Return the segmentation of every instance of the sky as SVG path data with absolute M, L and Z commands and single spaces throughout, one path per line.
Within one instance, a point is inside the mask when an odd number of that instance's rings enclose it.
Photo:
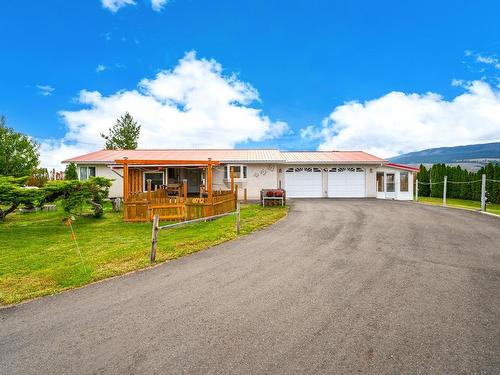
M 140 148 L 217 147 L 269 147 L 287 150 L 362 150 L 386 157 L 427 148 L 500 141 L 500 3 L 496 1 L 398 1 L 188 0 L 23 0 L 0 2 L 0 115 L 6 116 L 8 126 L 32 136 L 41 146 L 42 166 L 60 168 L 60 160 L 103 148 L 105 142 L 101 137 L 126 110 L 141 124 Z

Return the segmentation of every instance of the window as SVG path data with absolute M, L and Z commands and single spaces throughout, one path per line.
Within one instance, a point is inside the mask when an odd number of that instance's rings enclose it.
M 234 178 L 237 179 L 246 179 L 247 177 L 247 166 L 243 165 L 226 165 L 225 168 L 225 173 L 226 179 L 230 180 L 231 176 L 230 177 L 230 172 L 231 168 L 233 168 L 234 174 Z
M 164 173 L 162 172 L 145 172 L 144 175 L 144 189 L 146 192 L 147 188 L 147 180 L 151 179 L 151 188 L 153 191 L 160 187 L 160 186 L 164 184 Z
M 384 173 L 382 172 L 377 172 L 377 192 L 384 192 Z
M 80 180 L 85 180 L 89 178 L 90 177 L 95 177 L 96 175 L 96 168 L 93 166 L 81 166 L 80 169 Z
M 395 174 L 389 174 L 389 172 L 386 176 L 387 181 L 386 182 L 386 192 L 395 192 Z
M 400 192 L 408 192 L 408 172 L 400 172 Z

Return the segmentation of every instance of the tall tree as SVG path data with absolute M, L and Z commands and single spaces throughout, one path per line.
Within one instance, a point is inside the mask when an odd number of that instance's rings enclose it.
M 22 133 L 18 132 L 11 128 L 7 127 L 4 116 L 0 116 L 0 175 L 17 177 L 30 176 L 37 167 L 39 163 L 39 145 L 28 136 Z
M 119 118 L 116 123 L 113 127 L 109 129 L 108 135 L 101 133 L 101 135 L 106 141 L 105 145 L 107 149 L 136 149 L 141 127 L 132 117 L 129 112 L 127 112 Z
M 66 166 L 65 170 L 64 179 L 67 180 L 78 180 L 77 168 L 75 163 L 70 163 Z

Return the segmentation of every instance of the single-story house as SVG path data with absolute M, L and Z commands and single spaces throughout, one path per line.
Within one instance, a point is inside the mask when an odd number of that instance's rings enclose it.
M 109 197 L 127 197 L 128 194 L 146 191 L 147 181 L 151 180 L 153 190 L 159 187 L 175 187 L 186 181 L 189 194 L 197 194 L 211 181 L 213 190 L 226 190 L 230 188 L 230 172 L 232 168 L 240 199 L 246 191 L 247 199 L 259 199 L 261 189 L 285 188 L 288 198 L 353 198 L 370 197 L 384 199 L 411 200 L 413 196 L 414 177 L 418 169 L 393 163 L 362 151 L 282 151 L 275 149 L 139 149 L 135 150 L 102 150 L 64 160 L 63 164 L 72 162 L 77 165 L 80 180 L 95 176 L 107 177 L 114 180 Z M 124 178 L 129 182 L 124 184 Z

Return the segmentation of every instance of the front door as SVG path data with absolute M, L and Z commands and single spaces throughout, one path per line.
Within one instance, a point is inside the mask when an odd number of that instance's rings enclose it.
M 187 169 L 188 194 L 189 193 L 198 193 L 202 182 L 201 176 L 202 170 L 200 169 Z
M 386 176 L 386 198 L 391 198 L 389 199 L 395 198 L 395 174 L 393 173 L 387 173 Z

